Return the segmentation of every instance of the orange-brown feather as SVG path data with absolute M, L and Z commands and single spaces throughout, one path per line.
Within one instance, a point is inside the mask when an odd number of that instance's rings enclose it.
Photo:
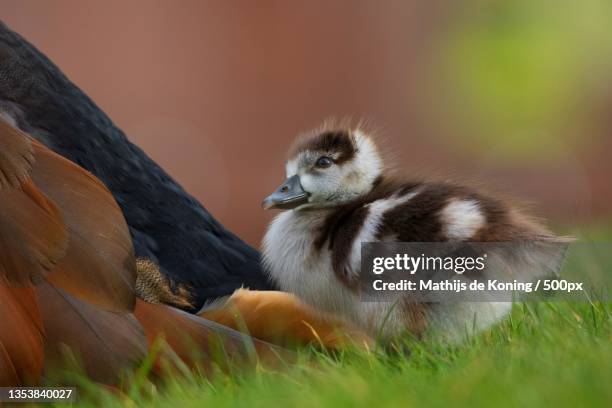
M 126 222 L 120 209 L 110 192 L 101 182 L 84 169 L 45 148 L 37 142 L 33 142 L 36 162 L 32 172 L 32 178 L 41 191 L 54 201 L 61 210 L 68 233 L 70 237 L 66 254 L 61 260 L 56 270 L 48 276 L 48 281 L 86 302 L 97 305 L 107 310 L 118 311 L 128 311 L 133 309 L 135 296 L 134 289 L 136 276 L 134 250 Z
M 193 368 L 198 363 L 206 370 L 210 370 L 212 362 L 224 364 L 231 363 L 253 363 L 251 352 L 255 352 L 259 361 L 272 366 L 276 365 L 282 361 L 287 361 L 293 358 L 291 354 L 268 343 L 249 337 L 216 323 L 166 305 L 148 303 L 139 299 L 136 304 L 135 315 L 143 326 L 150 346 L 154 344 L 161 337 L 182 362 Z M 155 373 L 163 374 L 164 355 L 162 354 L 155 362 Z M 220 362 L 217 358 L 220 351 L 220 346 L 224 351 Z M 233 361 L 223 360 L 228 358 Z
M 57 263 L 64 253 L 67 245 L 67 233 L 59 209 L 41 192 L 35 187 L 31 181 L 27 181 L 19 188 L 7 188 L 0 190 L 0 280 L 4 280 L 13 284 L 27 285 L 33 282 L 39 282 Z
M 32 287 L 13 288 L 1 283 L 0 286 L 0 386 L 36 385 L 43 371 L 44 348 L 43 343 L 42 321 L 39 312 L 38 300 Z
M 316 310 L 290 293 L 275 291 L 253 291 L 242 289 L 237 291 L 220 307 L 202 311 L 199 315 L 205 318 L 236 329 L 245 329 L 254 337 L 277 344 L 311 344 L 323 346 L 327 348 L 338 348 L 354 345 L 361 347 L 369 347 L 373 345 L 373 340 L 364 332 L 344 321 Z
M 29 172 L 34 161 L 32 146 L 29 138 L 22 132 L 4 121 L 0 117 L 0 189 L 10 187 L 17 188 L 28 179 Z
M 110 384 L 117 383 L 124 370 L 133 367 L 143 359 L 146 354 L 146 340 L 141 326 L 132 313 L 107 311 L 73 297 L 69 293 L 48 283 L 42 283 L 36 287 L 41 306 L 40 311 L 42 316 L 45 335 L 45 376 L 51 378 L 61 377 L 60 371 L 67 357 L 76 357 L 82 364 L 86 372 L 93 380 Z

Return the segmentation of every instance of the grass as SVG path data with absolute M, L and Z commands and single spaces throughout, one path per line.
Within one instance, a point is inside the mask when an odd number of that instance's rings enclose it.
M 362 406 L 379 408 L 386 406 L 466 407 L 501 406 L 607 407 L 612 405 L 612 302 L 517 302 L 509 318 L 488 330 L 457 345 L 408 339 L 403 352 L 348 350 L 334 356 L 311 348 L 298 350 L 298 361 L 274 370 L 260 366 L 248 371 L 235 367 L 228 372 L 218 371 L 212 378 L 187 370 L 181 374 L 167 378 L 163 383 L 154 385 L 146 379 L 151 360 L 147 361 L 128 381 L 134 385 L 126 390 L 127 396 L 114 394 L 81 378 L 79 406 L 132 407 L 136 406 L 167 407 L 237 406 L 268 407 L 281 404 L 293 407 L 332 406 Z M 610 241 L 611 236 L 608 228 L 603 233 L 591 235 L 587 241 Z M 586 270 L 589 266 L 582 261 L 576 264 L 577 269 Z
M 334 356 L 311 349 L 299 351 L 299 362 L 277 370 L 258 369 L 247 372 L 236 370 L 208 379 L 196 373 L 178 375 L 157 386 L 149 385 L 128 391 L 129 398 L 96 388 L 79 401 L 79 406 L 223 407 L 228 406 L 270 407 L 279 404 L 295 407 L 330 406 L 442 406 L 609 406 L 612 402 L 612 334 L 611 325 L 612 305 L 608 303 L 585 303 L 552 302 L 516 304 L 510 319 L 456 347 L 430 342 L 408 341 L 409 353 L 347 351 Z

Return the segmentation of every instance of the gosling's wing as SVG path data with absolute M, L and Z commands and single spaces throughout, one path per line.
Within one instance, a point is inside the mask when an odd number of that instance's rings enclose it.
M 361 244 L 365 242 L 411 242 L 418 243 L 441 242 L 478 242 L 496 244 L 499 249 L 499 269 L 525 279 L 545 275 L 559 267 L 564 255 L 564 245 L 568 238 L 557 237 L 536 221 L 524 215 L 506 202 L 462 186 L 448 183 L 395 183 L 374 190 L 364 201 L 340 210 L 328 220 L 329 227 L 320 241 L 331 248 L 333 268 L 338 278 L 350 285 L 356 285 L 361 270 Z M 512 243 L 523 243 L 519 247 Z

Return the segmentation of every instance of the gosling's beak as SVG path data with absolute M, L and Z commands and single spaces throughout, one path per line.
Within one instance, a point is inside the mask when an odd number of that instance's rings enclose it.
M 290 209 L 295 208 L 308 201 L 308 193 L 304 191 L 301 185 L 300 180 L 298 175 L 294 175 L 286 180 L 282 185 L 262 202 L 262 207 L 265 209 L 270 209 L 274 208 L 281 209 Z

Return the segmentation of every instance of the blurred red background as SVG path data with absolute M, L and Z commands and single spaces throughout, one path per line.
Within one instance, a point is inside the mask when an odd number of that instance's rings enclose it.
M 294 136 L 331 116 L 365 118 L 379 128 L 385 148 L 405 174 L 473 180 L 503 194 L 532 203 L 535 212 L 569 228 L 609 220 L 612 214 L 611 159 L 612 53 L 605 35 L 609 21 L 599 9 L 560 9 L 543 28 L 536 22 L 548 10 L 525 3 L 468 1 L 461 4 L 423 1 L 109 1 L 91 2 L 73 1 L 1 0 L 2 20 L 46 54 L 113 119 L 118 126 L 199 200 L 221 222 L 256 247 L 272 214 L 259 209 L 261 200 L 284 179 L 284 156 Z

